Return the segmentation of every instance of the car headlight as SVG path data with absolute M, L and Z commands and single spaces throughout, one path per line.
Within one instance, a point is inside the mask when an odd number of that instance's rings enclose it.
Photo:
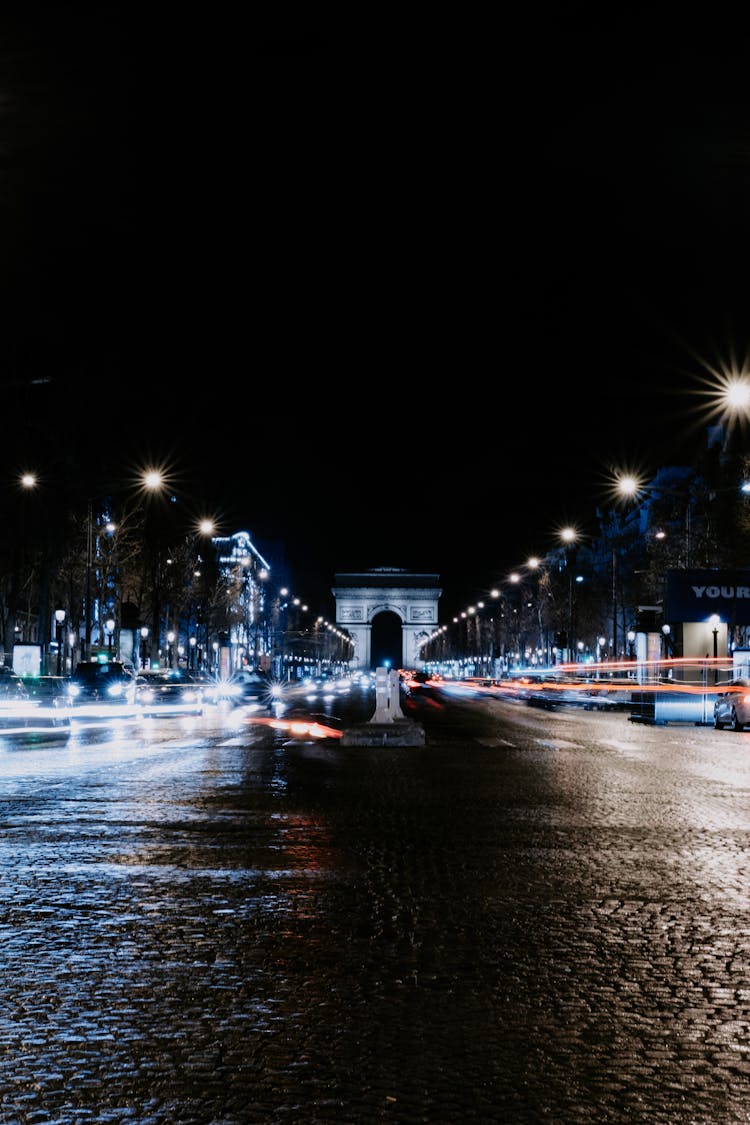
M 113 698 L 121 697 L 124 693 L 124 685 L 119 683 L 110 684 L 107 690 L 107 695 Z
M 70 684 L 68 687 L 68 693 L 71 698 L 74 698 L 80 695 L 81 689 L 78 684 Z

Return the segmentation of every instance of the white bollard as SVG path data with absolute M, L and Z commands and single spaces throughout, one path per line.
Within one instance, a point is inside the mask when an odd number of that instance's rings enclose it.
M 397 671 L 392 669 L 389 674 L 390 688 L 390 712 L 393 720 L 401 718 L 405 718 L 400 706 L 400 694 L 399 675 Z
M 376 670 L 376 706 L 374 714 L 370 721 L 372 723 L 389 723 L 393 721 L 393 717 L 390 708 L 390 690 L 388 669 L 379 666 Z
M 376 706 L 374 714 L 369 722 L 376 723 L 391 723 L 395 720 L 405 718 L 400 706 L 399 677 L 397 670 L 389 670 L 384 667 L 377 667 L 376 672 Z

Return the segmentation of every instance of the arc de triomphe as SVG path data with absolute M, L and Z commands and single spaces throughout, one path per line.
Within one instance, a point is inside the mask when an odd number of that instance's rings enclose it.
M 336 625 L 351 636 L 354 646 L 351 668 L 370 669 L 372 665 L 372 624 L 379 614 L 389 612 L 396 614 L 401 620 L 402 652 L 403 667 L 420 668 L 423 662 L 420 655 L 420 646 L 438 626 L 438 601 L 442 593 L 438 574 L 421 573 L 395 568 L 376 568 L 354 573 L 337 573 L 332 591 L 336 601 Z

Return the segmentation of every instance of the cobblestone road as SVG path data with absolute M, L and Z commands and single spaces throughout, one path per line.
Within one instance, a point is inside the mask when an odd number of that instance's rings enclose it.
M 750 734 L 638 726 L 622 715 L 538 712 L 492 701 L 447 731 L 431 727 L 423 749 L 285 745 L 250 731 L 76 739 L 45 747 L 0 745 L 0 1124 L 119 1122 L 198 1125 L 425 1123 L 731 1125 L 750 1122 Z

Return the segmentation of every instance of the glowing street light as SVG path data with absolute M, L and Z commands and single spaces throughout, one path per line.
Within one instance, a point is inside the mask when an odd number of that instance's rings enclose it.
M 629 658 L 634 659 L 634 644 L 636 639 L 636 635 L 635 631 L 631 629 L 627 632 L 628 650 Z
M 575 639 L 573 635 L 573 623 L 574 619 L 573 608 L 574 603 L 573 592 L 572 554 L 579 537 L 576 529 L 570 525 L 559 530 L 559 537 L 565 547 L 566 567 L 568 571 L 568 610 L 567 659 L 571 660 L 575 645 Z
M 671 626 L 665 623 L 662 627 L 663 643 L 663 655 L 665 659 L 669 657 L 669 646 L 670 642 Z
M 56 623 L 57 645 L 57 675 L 62 677 L 63 671 L 64 636 L 63 631 L 63 627 L 66 615 L 65 609 L 57 609 L 54 614 Z

